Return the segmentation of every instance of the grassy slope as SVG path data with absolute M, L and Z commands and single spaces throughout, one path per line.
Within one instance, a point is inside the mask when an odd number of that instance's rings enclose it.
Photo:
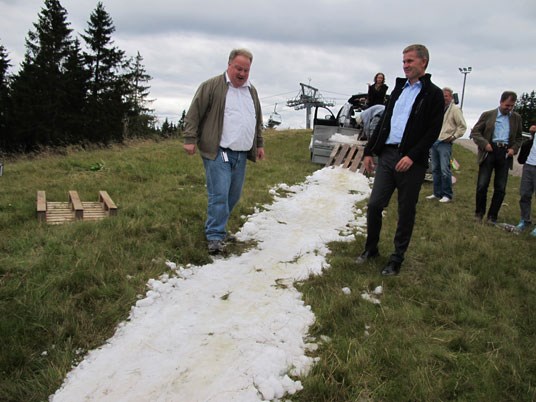
M 304 381 L 305 390 L 292 398 L 297 401 L 412 400 L 534 400 L 536 363 L 534 307 L 535 303 L 534 240 L 525 235 L 518 236 L 472 222 L 476 173 L 475 158 L 469 151 L 456 147 L 456 157 L 461 164 L 454 203 L 446 205 L 420 200 L 416 227 L 401 277 L 384 279 L 377 274 L 390 252 L 396 219 L 396 199 L 388 207 L 381 242 L 382 259 L 359 269 L 353 261 L 364 245 L 364 237 L 358 236 L 355 242 L 332 245 L 331 270 L 300 285 L 307 303 L 311 304 L 318 319 L 311 333 L 332 338 L 319 349 L 320 362 Z M 58 387 L 73 361 L 111 336 L 117 323 L 125 319 L 138 294 L 144 293 L 147 279 L 161 275 L 166 258 L 181 263 L 203 264 L 208 261 L 202 232 L 206 203 L 203 172 L 200 157 L 186 158 L 178 141 L 150 142 L 101 150 L 7 161 L 0 183 L 0 317 L 0 401 L 42 401 Z M 267 161 L 250 165 L 244 195 L 229 225 L 234 232 L 242 224 L 240 216 L 249 214 L 254 206 L 271 201 L 267 190 L 276 183 L 296 183 L 319 167 L 308 163 L 308 131 L 267 133 Z M 95 200 L 99 189 L 107 190 L 120 209 L 118 217 L 97 223 L 83 222 L 59 226 L 38 225 L 35 215 L 35 192 L 40 189 L 46 190 L 48 200 L 63 201 L 69 189 L 76 189 L 83 200 Z M 517 222 L 519 178 L 510 178 L 506 200 L 500 214 L 506 221 Z M 380 308 L 362 300 L 359 293 L 381 284 L 385 290 Z M 349 297 L 340 292 L 344 285 L 354 289 Z M 422 195 L 430 193 L 430 184 L 425 184 Z M 98 163 L 104 164 L 101 170 L 90 169 Z

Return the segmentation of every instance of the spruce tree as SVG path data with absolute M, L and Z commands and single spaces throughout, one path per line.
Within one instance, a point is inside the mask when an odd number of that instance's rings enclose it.
M 71 30 L 67 21 L 67 13 L 58 0 L 45 0 L 45 4 L 38 17 L 38 22 L 34 24 L 35 30 L 29 31 L 26 41 L 26 53 L 20 71 L 14 78 L 12 88 L 12 101 L 13 105 L 12 122 L 12 127 L 16 137 L 15 142 L 22 150 L 30 150 L 42 145 L 55 145 L 67 143 L 70 134 L 66 132 L 65 120 L 63 113 L 63 106 L 69 102 L 70 95 L 66 90 L 66 65 L 73 49 L 73 42 L 71 38 Z
M 9 60 L 7 51 L 3 45 L 0 45 L 0 157 L 3 152 L 7 151 L 7 146 L 10 142 L 8 126 L 9 106 L 9 101 L 10 97 L 9 90 L 9 79 L 8 72 L 11 65 Z
M 146 85 L 152 78 L 146 71 L 142 63 L 143 58 L 138 51 L 137 56 L 133 59 L 129 60 L 128 67 L 128 71 L 124 76 L 127 93 L 126 94 L 126 99 L 128 110 L 128 131 L 127 135 L 133 137 L 145 136 L 151 133 L 154 129 L 155 118 L 152 114 L 153 110 L 147 106 L 154 100 L 148 100 L 150 86 Z
M 99 142 L 107 143 L 111 141 L 121 141 L 123 137 L 123 121 L 126 116 L 126 107 L 123 101 L 125 90 L 125 86 L 121 74 L 124 64 L 124 52 L 114 46 L 111 36 L 115 29 L 112 19 L 100 1 L 90 16 L 88 27 L 85 31 L 86 35 L 81 35 L 90 51 L 84 54 L 90 73 L 88 108 L 89 129 L 92 130 L 92 138 Z
M 530 93 L 523 93 L 519 99 L 516 105 L 515 111 L 519 113 L 522 117 L 523 127 L 524 131 L 528 131 L 530 126 L 536 124 L 536 93 L 534 90 Z
M 67 58 L 65 66 L 65 73 L 64 88 L 69 97 L 64 99 L 67 102 L 62 105 L 65 127 L 66 131 L 69 136 L 67 139 L 69 143 L 74 144 L 86 143 L 91 138 L 88 134 L 87 103 L 89 79 L 89 72 L 85 66 L 85 61 L 80 46 L 80 41 L 76 39 Z

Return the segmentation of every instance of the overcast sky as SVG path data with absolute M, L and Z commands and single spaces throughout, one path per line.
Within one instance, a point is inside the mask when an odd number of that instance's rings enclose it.
M 197 86 L 203 81 L 226 70 L 228 52 L 235 47 L 247 47 L 253 52 L 254 58 L 250 78 L 259 91 L 266 121 L 276 105 L 283 120 L 282 128 L 305 128 L 305 110 L 296 111 L 286 106 L 286 102 L 299 94 L 301 82 L 318 88 L 324 99 L 336 101 L 335 113 L 352 94 L 365 92 L 375 73 L 384 72 L 391 92 L 396 76 L 402 76 L 402 48 L 413 43 L 423 43 L 430 49 L 431 60 L 428 71 L 436 85 L 452 87 L 461 97 L 464 77 L 457 68 L 471 66 L 473 70 L 467 77 L 463 109 L 469 127 L 473 125 L 481 112 L 498 106 L 500 94 L 505 90 L 514 90 L 520 95 L 536 89 L 535 75 L 536 4 L 535 0 L 454 0 L 443 2 L 416 0 L 398 1 L 374 0 L 280 0 L 260 1 L 230 0 L 226 1 L 208 0 L 104 0 L 103 4 L 113 20 L 116 30 L 113 36 L 116 45 L 130 56 L 140 52 L 147 71 L 154 79 L 150 82 L 154 109 L 160 119 L 178 120 L 183 109 L 187 110 Z M 25 39 L 44 4 L 43 0 L 0 0 L 0 43 L 6 48 L 13 65 L 12 72 L 17 72 L 25 51 Z M 87 28 L 87 21 L 98 2 L 94 0 L 60 0 L 77 35 Z

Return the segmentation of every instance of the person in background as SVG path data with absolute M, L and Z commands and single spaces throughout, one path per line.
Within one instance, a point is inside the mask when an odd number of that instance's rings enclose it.
M 188 155 L 193 155 L 198 147 L 202 158 L 205 171 L 208 197 L 207 219 L 205 225 L 205 235 L 208 242 L 208 253 L 215 254 L 225 252 L 225 241 L 233 241 L 234 237 L 227 233 L 226 228 L 230 214 L 240 198 L 246 173 L 246 159 L 254 161 L 265 157 L 262 133 L 262 115 L 260 103 L 256 89 L 248 80 L 253 56 L 247 49 L 235 49 L 230 52 L 227 71 L 202 83 L 195 94 L 185 119 L 184 143 L 183 147 Z
M 452 152 L 452 143 L 458 138 L 464 135 L 467 129 L 467 126 L 461 110 L 455 104 L 453 100 L 453 90 L 446 87 L 443 90 L 445 105 L 445 110 L 442 128 L 437 141 L 432 145 L 431 152 L 431 158 L 433 181 L 433 194 L 425 198 L 428 199 L 437 199 L 442 203 L 446 203 L 451 202 L 453 197 L 452 180 L 452 173 L 450 167 Z
M 357 264 L 362 264 L 368 260 L 379 256 L 378 246 L 382 224 L 382 215 L 384 208 L 388 206 L 391 197 L 396 188 L 398 195 L 398 220 L 394 243 L 395 250 L 381 273 L 385 276 L 398 275 L 407 249 L 409 245 L 415 221 L 416 205 L 427 167 L 430 148 L 438 137 L 442 126 L 444 108 L 443 91 L 432 83 L 430 74 L 425 74 L 430 58 L 427 48 L 419 44 L 407 46 L 403 51 L 403 68 L 406 78 L 397 78 L 396 84 L 379 125 L 365 147 L 363 163 L 366 173 L 372 173 L 374 169 L 373 154 L 378 155 L 378 164 L 367 210 L 367 238 L 364 251 L 357 259 Z
M 379 71 L 375 76 L 373 84 L 369 84 L 368 89 L 368 94 L 367 103 L 368 107 L 380 104 L 382 105 L 385 104 L 385 100 L 386 94 L 388 87 L 385 83 L 385 75 Z
M 477 180 L 475 218 L 481 222 L 486 212 L 487 194 L 491 177 L 494 171 L 494 190 L 487 216 L 487 222 L 493 224 L 497 222 L 498 214 L 505 196 L 508 177 L 508 170 L 513 168 L 513 156 L 518 152 L 522 139 L 522 120 L 520 115 L 513 111 L 517 98 L 516 92 L 506 91 L 501 94 L 499 107 L 482 113 L 472 130 L 470 136 L 478 147 L 478 160 L 479 168 Z
M 385 107 L 384 105 L 375 105 L 368 108 L 361 112 L 356 118 L 356 123 L 362 125 L 363 129 L 359 139 L 369 139 L 376 128 L 383 114 Z
M 520 149 L 518 157 L 518 161 L 520 164 L 524 164 L 522 172 L 520 187 L 520 198 L 519 202 L 521 215 L 520 223 L 515 227 L 519 231 L 523 231 L 529 228 L 532 224 L 531 217 L 532 198 L 533 194 L 536 194 L 536 141 L 533 140 L 536 132 L 536 125 L 531 125 L 529 131 L 531 138 L 523 143 Z M 536 227 L 531 231 L 530 235 L 536 237 Z

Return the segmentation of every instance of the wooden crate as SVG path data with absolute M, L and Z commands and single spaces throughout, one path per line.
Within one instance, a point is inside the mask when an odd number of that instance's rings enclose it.
M 117 207 L 106 191 L 99 191 L 98 201 L 94 202 L 83 202 L 76 191 L 73 190 L 69 191 L 69 197 L 67 202 L 47 202 L 45 191 L 37 191 L 37 216 L 39 221 L 51 224 L 60 224 L 77 220 L 92 221 L 100 220 L 117 214 Z
M 325 166 L 338 166 L 342 165 L 343 168 L 349 168 L 351 172 L 356 172 L 359 167 L 359 172 L 363 174 L 364 168 L 362 163 L 364 154 L 364 146 L 360 145 L 337 144 L 333 149 L 327 161 Z

